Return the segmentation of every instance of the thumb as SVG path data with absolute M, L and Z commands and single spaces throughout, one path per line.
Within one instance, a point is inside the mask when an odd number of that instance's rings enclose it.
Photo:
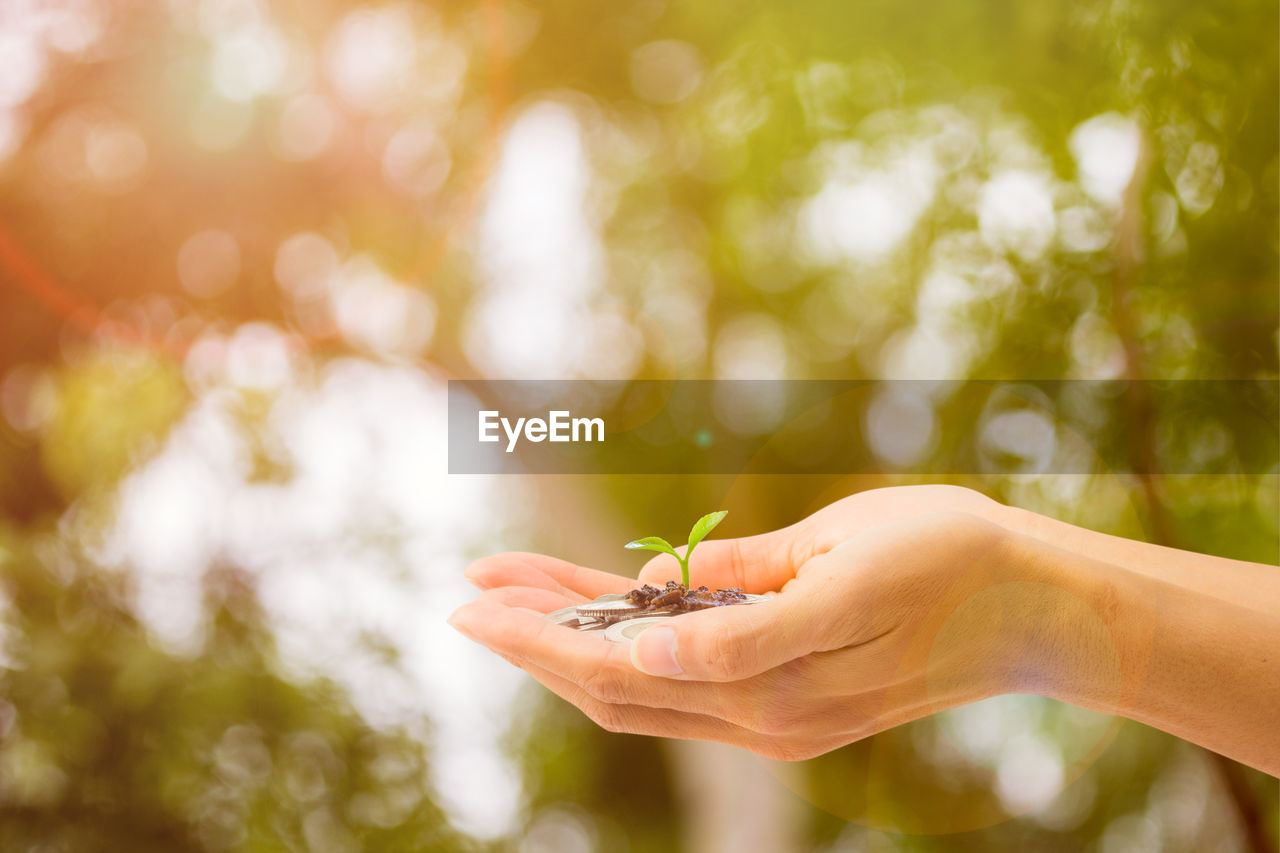
M 698 544 L 690 561 L 690 586 L 706 585 L 713 588 L 737 587 L 756 594 L 779 589 L 794 577 L 799 566 L 816 552 L 811 527 L 803 521 L 785 528 L 748 537 L 705 541 Z M 639 573 L 639 582 L 660 585 L 670 579 L 680 580 L 679 565 L 673 557 L 663 554 L 651 559 Z M 676 548 L 682 554 L 686 553 L 687 545 Z
M 841 644 L 834 629 L 839 602 L 815 587 L 815 583 L 807 579 L 792 581 L 785 592 L 757 604 L 709 608 L 668 619 L 643 631 L 633 642 L 630 649 L 632 665 L 646 674 L 684 680 L 722 682 L 749 678 L 813 652 L 838 648 Z

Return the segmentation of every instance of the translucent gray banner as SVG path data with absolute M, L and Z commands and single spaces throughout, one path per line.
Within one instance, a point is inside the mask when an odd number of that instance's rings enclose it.
M 646 381 L 531 381 L 457 380 L 449 382 L 449 469 L 451 474 L 845 474 L 868 473 L 972 474 L 1097 473 L 1186 474 L 1275 474 L 1280 446 L 1280 383 L 1273 380 L 1059 381 L 766 381 L 732 380 Z

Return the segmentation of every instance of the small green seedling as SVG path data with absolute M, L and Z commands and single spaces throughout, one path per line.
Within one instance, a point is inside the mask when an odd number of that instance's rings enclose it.
M 630 542 L 623 547 L 630 549 L 640 549 L 656 551 L 674 556 L 680 564 L 682 582 L 686 589 L 690 586 L 689 571 L 689 560 L 696 545 L 704 539 L 723 519 L 727 515 L 727 511 L 719 511 L 704 516 L 695 523 L 689 535 L 688 546 L 684 556 L 680 555 L 670 543 L 660 537 L 647 537 Z

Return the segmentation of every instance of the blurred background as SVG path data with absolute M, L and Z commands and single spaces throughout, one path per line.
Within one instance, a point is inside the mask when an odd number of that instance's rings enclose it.
M 784 525 L 853 490 L 918 480 L 902 477 L 447 476 L 445 382 L 449 378 L 1276 379 L 1280 27 L 1272 0 L 1096 0 L 741 3 L 716 0 L 385 2 L 226 0 L 7 0 L 0 9 L 0 848 L 18 851 L 460 850 L 583 851 L 1275 850 L 1278 781 L 1147 728 L 1029 696 L 999 697 L 910 725 L 806 763 L 782 766 L 728 748 L 608 734 L 443 623 L 471 593 L 460 575 L 469 559 L 499 550 L 532 549 L 633 576 L 643 561 L 618 547 L 640 533 L 673 536 L 710 508 L 730 509 L 723 536 Z M 1242 559 L 1277 563 L 1280 475 L 1270 473 L 1182 477 L 1016 473 L 950 478 L 1000 499 L 1096 529 Z M 1188 421 L 1139 396 L 1133 402 L 1135 470 L 1232 469 L 1234 411 Z M 869 431 L 913 436 L 917 459 L 948 426 L 944 400 L 886 400 Z

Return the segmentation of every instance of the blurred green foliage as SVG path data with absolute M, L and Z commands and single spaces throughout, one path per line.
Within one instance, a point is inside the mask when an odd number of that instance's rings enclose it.
M 406 731 L 376 730 L 362 722 L 338 689 L 323 681 L 297 683 L 281 678 L 270 634 L 246 577 L 232 568 L 214 567 L 205 577 L 210 625 L 199 654 L 179 657 L 157 649 L 129 610 L 127 576 L 94 570 L 49 532 L 36 533 L 25 545 L 11 528 L 0 539 L 5 594 L 12 609 L 6 627 L 3 713 L 1 843 L 6 850 L 266 850 L 299 849 L 453 850 L 466 845 L 446 826 L 425 785 L 425 757 L 420 740 Z
M 957 378 L 1087 378 L 1116 369 L 1132 378 L 1273 378 L 1277 377 L 1280 103 L 1277 4 L 1260 0 L 1034 2 L 615 2 L 376 4 L 264 4 L 254 13 L 283 33 L 315 78 L 237 100 L 209 85 L 221 21 L 237 21 L 234 3 L 97 4 L 98 48 L 47 52 L 40 89 L 1 115 L 22 131 L 0 169 L 0 222 L 19 250 L 76 298 L 70 310 L 0 252 L 0 371 L 7 418 L 0 418 L 0 570 L 7 599 L 0 692 L 0 846 L 7 850 L 438 850 L 482 847 L 443 819 L 422 733 L 368 725 L 337 685 L 286 675 L 250 574 L 222 563 L 206 567 L 206 636 L 190 655 L 162 648 L 131 612 L 129 571 L 94 566 L 68 518 L 109 520 L 118 479 L 155 450 L 198 393 L 170 345 L 256 319 L 297 334 L 308 366 L 351 353 L 378 358 L 313 317 L 313 304 L 276 286 L 276 247 L 296 231 L 314 230 L 347 253 L 365 253 L 433 301 L 436 333 L 416 359 L 425 369 L 463 376 L 483 373 L 465 330 L 490 287 L 471 229 L 501 151 L 499 132 L 539 100 L 560 104 L 574 117 L 591 174 L 587 219 L 601 241 L 603 276 L 585 306 L 618 312 L 642 340 L 635 375 L 658 378 L 732 375 L 719 356 L 737 339 L 789 378 L 875 378 L 911 365 L 913 331 L 943 335 Z M 991 767 L 939 753 L 946 723 L 928 719 L 809 763 L 804 843 L 816 849 L 984 850 L 1164 849 L 1237 849 L 1277 834 L 1277 782 L 1130 723 L 1064 793 L 1075 812 L 1004 819 Z M 663 753 L 651 739 L 607 735 L 541 693 L 510 741 L 523 764 L 526 829 L 542 814 L 573 807 L 600 849 L 673 850 L 682 838 Z M 1122 479 L 952 478 L 1001 499 L 1095 528 L 1238 558 L 1277 561 L 1277 475 L 1263 476 Z M 435 66 L 425 61 L 385 109 L 342 105 L 323 69 L 337 26 L 364 8 L 425 16 L 467 58 L 460 87 L 431 118 L 452 164 L 434 193 L 408 199 L 386 180 L 381 148 L 395 129 L 421 112 Z M 713 505 L 732 510 L 722 535 L 741 535 L 789 523 L 842 494 L 902 477 L 584 478 L 573 483 L 600 516 L 627 530 L 677 530 Z M 955 155 L 899 243 L 879 255 L 849 258 L 816 252 L 805 235 L 807 206 L 851 158 L 872 174 L 922 143 Z M 1141 134 L 1138 178 L 1115 210 L 1081 191 L 1072 130 L 1108 111 L 1125 116 Z M 981 187 L 1012 168 L 1043 175 L 1051 195 L 1055 235 L 1039 253 L 992 241 L 981 223 Z M 174 261 L 190 234 L 215 227 L 236 237 L 239 275 L 216 294 L 180 287 Z M 94 175 L 82 131 L 108 115 L 145 139 L 146 167 L 127 188 Z M 321 155 L 281 157 L 278 126 L 297 91 L 329 97 L 340 130 Z M 644 64 L 643 47 L 668 40 L 692 47 L 691 91 Z M 949 835 L 916 834 L 915 797 L 992 824 Z M 1069 713 L 1047 702 L 1017 707 L 1025 729 L 1071 745 Z M 925 281 L 939 268 L 969 281 L 970 296 L 935 317 Z M 1162 446 L 1190 453 L 1202 427 L 1147 411 L 1145 442 L 1186 429 Z M 551 506 L 529 542 L 585 562 Z M 264 430 L 274 397 L 239 391 L 247 431 Z M 148 349 L 83 332 L 94 316 L 138 331 Z M 1170 805 L 1201 814 L 1187 837 L 1168 818 Z M 252 478 L 288 481 L 264 449 Z M 869 777 L 889 793 L 878 802 L 860 800 Z M 1067 222 L 1083 222 L 1097 234 L 1070 243 Z

